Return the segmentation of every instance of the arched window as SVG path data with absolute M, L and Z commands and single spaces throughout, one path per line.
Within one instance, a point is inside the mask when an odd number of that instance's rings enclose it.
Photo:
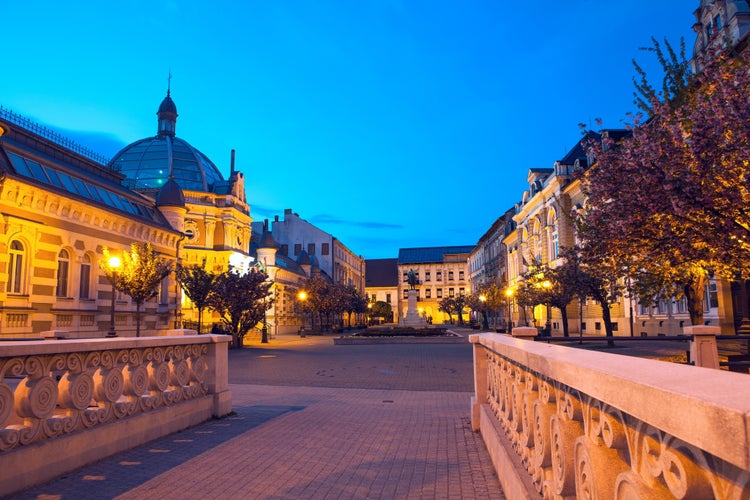
M 24 246 L 19 240 L 13 240 L 10 245 L 9 254 L 9 272 L 7 288 L 8 293 L 20 294 L 23 293 L 24 280 L 25 250 Z
M 80 283 L 79 298 L 84 299 L 90 299 L 91 269 L 91 259 L 88 254 L 84 254 L 82 260 L 80 270 Z
M 68 251 L 64 249 L 61 249 L 58 255 L 57 284 L 56 289 L 56 297 L 68 297 L 69 269 L 70 260 Z

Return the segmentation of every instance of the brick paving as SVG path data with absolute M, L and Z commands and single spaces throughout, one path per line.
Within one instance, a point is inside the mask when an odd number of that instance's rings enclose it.
M 15 496 L 19 498 L 54 499 L 118 498 L 123 499 L 215 498 L 406 499 L 504 499 L 503 494 L 481 437 L 470 429 L 469 409 L 472 386 L 472 353 L 470 344 L 424 344 L 357 346 L 333 346 L 330 337 L 279 336 L 266 345 L 254 344 L 245 349 L 230 351 L 230 376 L 234 415 L 214 420 L 101 461 Z

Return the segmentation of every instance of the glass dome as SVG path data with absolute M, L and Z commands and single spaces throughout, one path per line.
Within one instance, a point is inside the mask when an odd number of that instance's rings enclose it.
M 124 184 L 134 190 L 149 190 L 161 188 L 172 177 L 183 190 L 210 192 L 219 184 L 224 183 L 224 178 L 211 160 L 184 140 L 176 137 L 174 133 L 177 115 L 177 110 L 168 92 L 157 113 L 158 119 L 158 136 L 137 141 L 127 146 L 115 155 L 110 162 L 110 167 L 120 172 L 126 176 Z

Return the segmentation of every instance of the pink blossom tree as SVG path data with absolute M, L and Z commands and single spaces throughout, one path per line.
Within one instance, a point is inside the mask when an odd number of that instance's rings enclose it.
M 670 294 L 686 297 L 692 324 L 703 324 L 703 289 L 712 273 L 732 279 L 750 275 L 750 66 L 744 57 L 729 57 L 719 54 L 694 76 L 679 99 L 652 97 L 650 118 L 646 121 L 634 116 L 629 135 L 616 142 L 605 133 L 600 141 L 587 143 L 597 162 L 584 173 L 584 188 L 588 197 L 587 208 L 581 215 L 581 240 L 606 249 L 609 258 L 617 260 L 624 274 L 634 282 L 633 290 L 643 299 L 650 300 Z

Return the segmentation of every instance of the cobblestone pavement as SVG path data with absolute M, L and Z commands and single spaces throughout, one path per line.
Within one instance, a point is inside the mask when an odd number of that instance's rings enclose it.
M 128 499 L 211 498 L 412 499 L 500 499 L 504 498 L 480 435 L 470 430 L 469 409 L 472 384 L 472 353 L 470 344 L 436 345 L 432 344 L 333 346 L 331 337 L 278 337 L 265 344 L 230 351 L 230 379 L 235 414 L 222 419 L 214 420 L 101 461 L 16 496 L 20 498 L 56 499 L 115 498 Z

